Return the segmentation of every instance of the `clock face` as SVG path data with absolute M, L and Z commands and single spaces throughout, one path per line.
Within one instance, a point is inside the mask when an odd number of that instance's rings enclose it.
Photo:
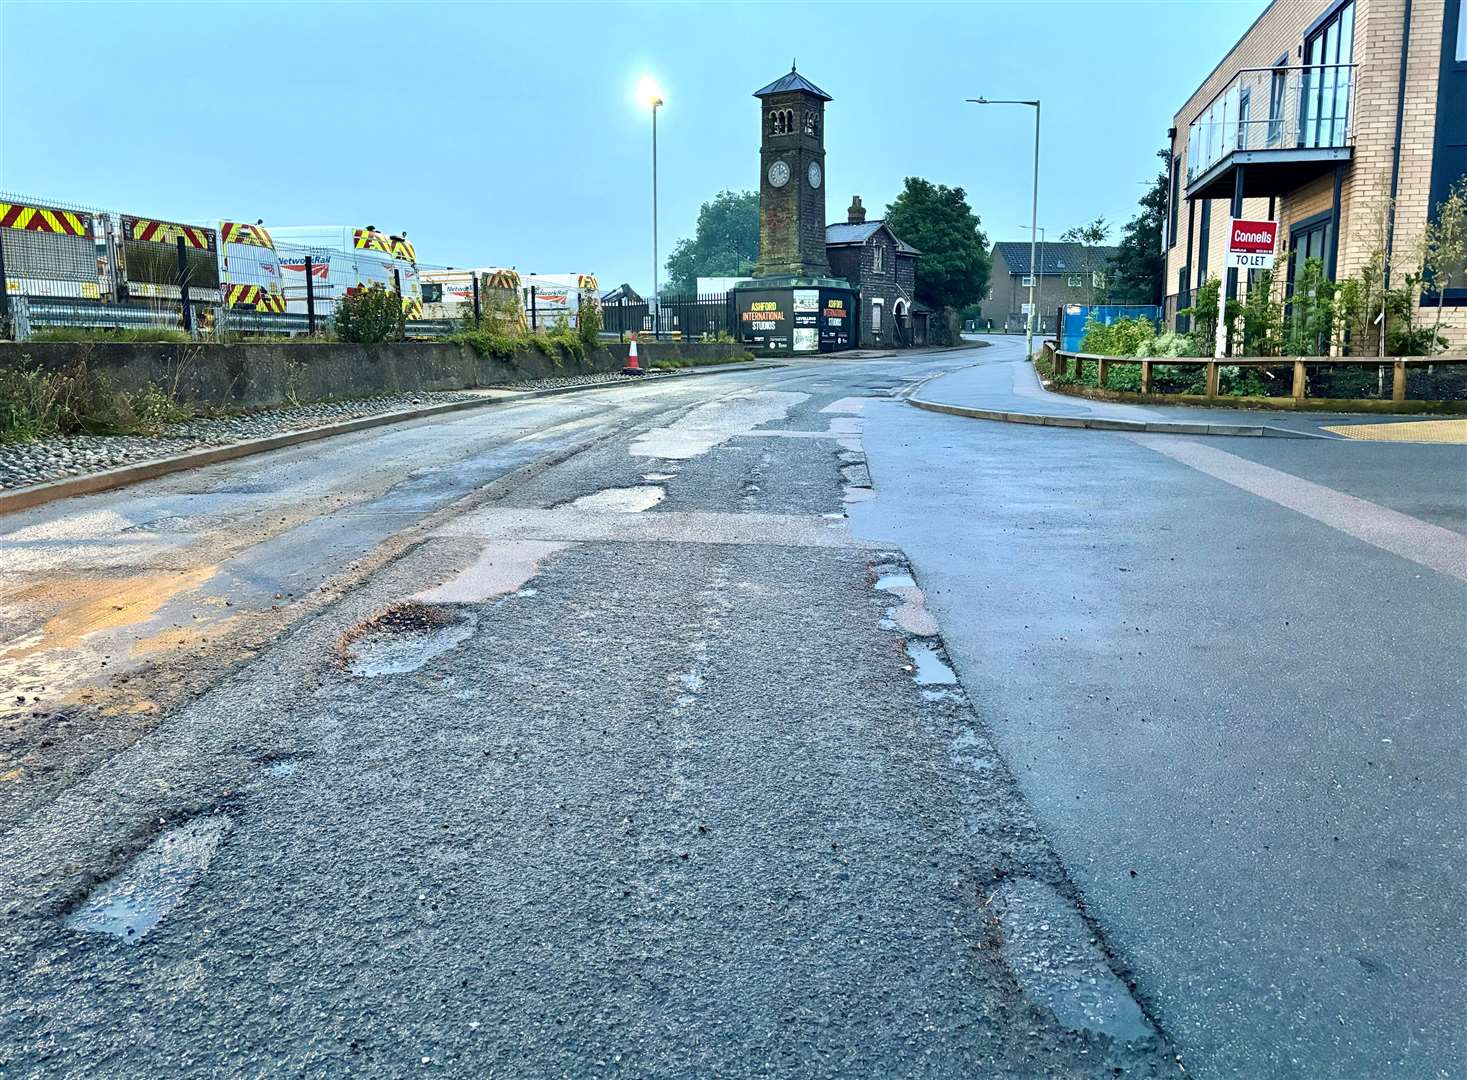
M 823 178 L 821 166 L 818 161 L 811 161 L 808 168 L 808 179 L 809 183 L 812 188 L 820 188 Z
M 768 178 L 771 185 L 776 188 L 783 187 L 790 180 L 790 168 L 784 160 L 777 160 L 770 165 L 768 172 Z

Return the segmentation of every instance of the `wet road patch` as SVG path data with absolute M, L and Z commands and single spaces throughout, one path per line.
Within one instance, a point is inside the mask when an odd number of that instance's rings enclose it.
M 623 487 L 607 488 L 575 499 L 564 506 L 569 509 L 627 513 L 642 512 L 662 502 L 666 495 L 666 489 L 657 483 Z
M 195 819 L 163 833 L 116 875 L 97 886 L 64 923 L 72 930 L 109 934 L 135 945 L 180 903 L 187 892 L 208 867 L 231 823 L 225 815 L 213 815 Z
M 415 671 L 434 658 L 455 648 L 470 636 L 477 627 L 477 617 L 471 611 L 453 607 L 409 602 L 390 607 L 349 631 L 341 640 L 339 649 L 344 666 L 353 674 L 371 678 Z

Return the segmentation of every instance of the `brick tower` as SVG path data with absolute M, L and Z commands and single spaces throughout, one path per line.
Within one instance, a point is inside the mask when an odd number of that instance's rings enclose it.
M 824 104 L 832 98 L 791 68 L 791 72 L 755 93 L 761 104 L 760 257 L 756 277 L 826 278 L 831 273 L 826 253 L 825 220 L 825 197 Z

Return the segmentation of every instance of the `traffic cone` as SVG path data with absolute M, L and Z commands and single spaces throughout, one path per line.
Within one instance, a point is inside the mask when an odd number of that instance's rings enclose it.
M 638 362 L 637 335 L 633 332 L 630 336 L 630 347 L 627 366 L 622 369 L 622 375 L 641 376 L 646 374 L 645 370 L 640 367 Z

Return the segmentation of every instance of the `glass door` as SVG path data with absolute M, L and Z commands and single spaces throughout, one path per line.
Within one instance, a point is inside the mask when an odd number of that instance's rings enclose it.
M 1304 54 L 1305 67 L 1301 74 L 1300 129 L 1299 145 L 1303 147 L 1336 147 L 1344 145 L 1349 113 L 1352 69 L 1346 66 L 1353 62 L 1354 2 L 1350 0 L 1334 12 L 1329 20 L 1313 31 L 1305 41 Z

